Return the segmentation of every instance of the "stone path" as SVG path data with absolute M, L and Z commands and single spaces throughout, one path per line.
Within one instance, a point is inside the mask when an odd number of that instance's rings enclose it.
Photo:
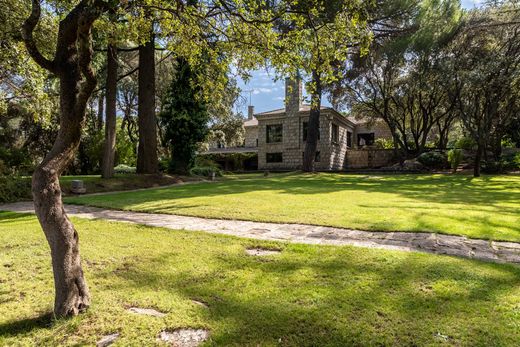
M 364 247 L 397 250 L 425 252 L 458 256 L 502 263 L 513 263 L 520 264 L 520 243 L 469 239 L 465 237 L 428 233 L 388 232 L 373 232 L 329 227 L 295 224 L 281 224 L 230 220 L 208 219 L 203 218 L 172 215 L 110 210 L 84 206 L 66 205 L 66 210 L 69 215 L 82 218 L 93 219 L 103 219 L 111 221 L 126 222 L 173 229 L 180 229 L 230 235 L 249 238 L 311 244 L 338 245 L 351 245 Z M 18 212 L 33 213 L 33 207 L 32 202 L 20 202 L 18 203 L 0 205 L 0 210 Z

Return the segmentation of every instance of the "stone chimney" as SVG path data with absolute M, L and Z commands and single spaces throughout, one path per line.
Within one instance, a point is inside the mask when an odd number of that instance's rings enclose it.
M 302 80 L 299 73 L 294 77 L 290 78 L 290 77 L 286 78 L 285 83 L 285 110 L 288 115 L 296 115 L 299 111 L 302 104 L 303 93 Z
M 250 105 L 248 107 L 248 120 L 250 120 L 254 118 L 254 106 Z

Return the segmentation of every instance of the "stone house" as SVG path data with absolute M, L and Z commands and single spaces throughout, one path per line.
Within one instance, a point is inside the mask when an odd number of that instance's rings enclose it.
M 248 119 L 244 122 L 245 134 L 244 147 L 236 148 L 236 152 L 253 152 L 258 154 L 258 162 L 257 169 L 262 170 L 296 170 L 302 168 L 307 131 L 307 124 L 310 113 L 310 105 L 303 104 L 303 93 L 302 80 L 298 79 L 286 79 L 285 96 L 286 104 L 285 108 L 255 114 L 253 105 L 248 107 Z M 366 120 L 359 121 L 346 117 L 332 108 L 322 106 L 320 116 L 320 127 L 318 144 L 315 159 L 315 169 L 321 171 L 338 171 L 350 168 L 375 167 L 387 165 L 392 158 L 392 151 L 384 150 L 375 150 L 373 145 L 378 138 L 392 139 L 390 132 L 384 123 L 372 124 Z M 207 153 L 216 153 L 233 152 L 232 148 L 226 149 L 210 149 Z

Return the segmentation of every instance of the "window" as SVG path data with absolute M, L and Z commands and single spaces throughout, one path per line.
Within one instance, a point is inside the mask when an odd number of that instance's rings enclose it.
M 321 160 L 321 158 L 320 151 L 316 151 L 315 156 L 315 162 L 320 162 Z M 303 161 L 305 153 L 306 152 L 302 152 L 302 161 Z
M 347 147 L 351 148 L 352 146 L 352 132 L 348 131 L 347 132 Z
M 338 125 L 334 124 L 332 124 L 332 128 L 331 141 L 334 143 L 338 143 L 339 141 L 339 129 Z
M 281 124 L 277 124 L 275 125 L 267 125 L 266 128 L 266 142 L 269 143 L 273 143 L 282 142 L 283 125 Z
M 269 163 L 279 163 L 283 162 L 283 158 L 282 153 L 266 153 L 266 162 Z
M 373 133 L 360 133 L 362 134 L 358 134 L 358 146 L 361 147 L 366 146 L 370 146 L 374 144 L 375 140 L 375 134 Z
M 307 140 L 308 126 L 308 122 L 303 122 L 302 125 L 302 140 L 305 141 Z M 318 140 L 320 140 L 320 133 L 318 130 Z

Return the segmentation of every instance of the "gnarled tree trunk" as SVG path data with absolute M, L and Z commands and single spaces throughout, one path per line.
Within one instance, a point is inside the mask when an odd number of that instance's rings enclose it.
M 106 88 L 106 109 L 105 132 L 105 139 L 102 162 L 102 178 L 111 178 L 114 174 L 115 148 L 116 144 L 116 118 L 117 78 L 118 68 L 117 47 L 109 43 L 107 51 L 107 65 Z
M 155 50 L 154 37 L 153 32 L 149 41 L 144 45 L 139 46 L 138 106 L 138 127 L 139 139 L 137 161 L 137 173 L 144 174 L 158 173 L 157 140 L 157 136 L 155 108 Z
M 32 180 L 32 189 L 35 211 L 50 247 L 55 287 L 55 295 L 54 312 L 56 316 L 63 317 L 75 315 L 87 308 L 90 303 L 90 296 L 81 265 L 78 234 L 65 212 L 62 201 L 59 177 L 72 161 L 80 142 L 81 129 L 85 121 L 85 112 L 87 103 L 96 85 L 96 80 L 90 65 L 92 56 L 91 41 L 91 28 L 94 22 L 105 9 L 106 3 L 100 0 L 81 0 L 60 23 L 55 57 L 50 61 L 40 53 L 33 38 L 33 31 L 39 20 L 41 10 L 39 0 L 33 0 L 31 14 L 24 24 L 22 33 L 28 52 L 39 65 L 58 76 L 60 83 L 60 128 L 53 147 L 35 171 Z
M 313 69 L 312 74 L 312 81 L 314 90 L 311 96 L 311 108 L 308 123 L 306 144 L 305 147 L 303 161 L 303 171 L 308 172 L 314 171 L 314 164 L 316 156 L 317 143 L 319 134 L 319 127 L 321 107 L 321 96 L 322 92 L 321 79 L 319 73 Z

